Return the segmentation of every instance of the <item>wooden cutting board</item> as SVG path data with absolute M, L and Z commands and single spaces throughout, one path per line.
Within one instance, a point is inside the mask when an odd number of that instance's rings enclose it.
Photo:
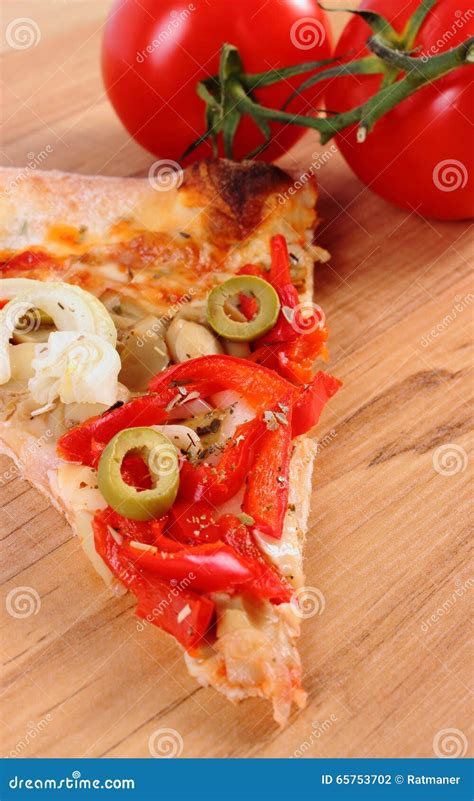
M 214 691 L 198 688 L 186 672 L 177 646 L 157 630 L 138 631 L 131 597 L 112 598 L 85 561 L 67 525 L 45 500 L 15 476 L 7 459 L 0 461 L 3 599 L 17 587 L 31 588 L 40 598 L 36 614 L 21 618 L 3 614 L 1 644 L 4 660 L 2 753 L 7 756 L 148 757 L 148 742 L 160 728 L 178 731 L 185 757 L 430 757 L 454 744 L 456 754 L 470 753 L 471 686 L 469 636 L 469 605 L 473 583 L 469 555 L 469 444 L 472 352 L 472 230 L 467 224 L 431 222 L 388 205 L 362 186 L 330 146 L 323 149 L 310 134 L 288 160 L 288 166 L 300 174 L 317 153 L 326 152 L 319 170 L 321 223 L 318 241 L 332 253 L 330 264 L 318 268 L 316 297 L 331 323 L 331 371 L 343 379 L 345 386 L 325 412 L 318 433 L 321 442 L 307 548 L 307 584 L 324 596 L 324 612 L 305 621 L 300 644 L 309 706 L 293 716 L 285 732 L 275 729 L 267 703 L 253 700 L 234 708 Z M 101 30 L 108 3 L 39 2 L 9 2 L 4 11 L 4 25 L 19 17 L 33 17 L 41 36 L 36 45 L 24 50 L 4 49 L 3 68 L 6 120 L 1 147 L 5 164 L 23 167 L 45 150 L 42 167 L 93 173 L 131 175 L 144 174 L 152 158 L 127 138 L 103 95 L 98 65 Z

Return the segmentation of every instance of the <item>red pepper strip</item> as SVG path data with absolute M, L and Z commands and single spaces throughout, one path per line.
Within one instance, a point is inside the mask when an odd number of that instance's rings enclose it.
M 240 310 L 244 315 L 248 321 L 252 321 L 257 314 L 259 310 L 259 305 L 257 300 L 255 297 L 245 294 L 245 292 L 241 292 L 239 295 L 239 306 Z
M 110 510 L 107 516 L 108 523 L 123 536 L 129 535 L 131 539 L 155 545 L 162 551 L 179 553 L 188 552 L 190 546 L 196 554 L 195 545 L 223 542 L 244 559 L 252 574 L 252 580 L 241 588 L 261 598 L 267 598 L 273 603 L 287 602 L 291 596 L 291 587 L 266 560 L 255 543 L 249 529 L 233 515 L 220 516 L 216 523 L 216 512 L 212 506 L 204 502 L 191 503 L 176 501 L 169 514 L 169 524 L 166 528 L 166 535 L 154 533 L 158 523 L 164 528 L 166 518 L 148 523 L 137 523 L 123 519 L 120 526 L 120 516 Z M 144 552 L 136 550 L 137 565 L 145 566 L 141 556 Z M 152 529 L 146 533 L 140 527 Z M 184 550 L 183 545 L 189 546 Z
M 128 553 L 131 549 L 124 548 L 115 541 L 108 528 L 107 509 L 96 513 L 93 521 L 94 539 L 96 551 L 115 576 L 136 596 L 138 603 L 136 614 L 171 634 L 187 649 L 196 647 L 211 629 L 215 614 L 215 605 L 210 599 L 195 594 L 184 587 L 160 580 L 156 575 L 145 570 Z M 188 613 L 182 620 L 179 615 L 187 608 Z
M 212 504 L 217 505 L 224 503 L 234 496 L 242 486 L 253 462 L 254 452 L 254 446 L 260 439 L 265 430 L 265 426 L 262 420 L 256 418 L 238 426 L 230 441 L 226 446 L 217 464 L 213 465 L 203 464 L 196 466 L 186 461 L 182 464 L 180 476 L 179 498 L 191 501 L 205 500 Z
M 223 523 L 230 541 L 228 545 L 221 540 L 184 549 L 175 552 L 155 553 L 138 548 L 128 541 L 121 546 L 124 552 L 135 559 L 135 564 L 146 571 L 148 575 L 155 574 L 161 579 L 182 581 L 188 579 L 193 590 L 205 592 L 247 592 L 261 598 L 277 599 L 275 602 L 287 602 L 291 596 L 291 591 L 271 569 L 268 565 L 256 557 L 256 546 L 252 547 L 252 543 L 249 532 L 247 541 L 240 535 L 228 531 L 228 523 Z M 233 525 L 240 526 L 239 521 L 233 518 Z
M 285 315 L 285 311 L 288 315 L 288 308 L 291 312 L 300 301 L 295 286 L 291 286 L 277 290 L 280 299 L 281 309 L 275 325 L 271 330 L 257 341 L 257 347 L 268 342 L 269 344 L 296 341 L 301 335 L 291 321 Z
M 162 537 L 168 520 L 167 515 L 159 519 L 145 522 L 137 521 L 123 517 L 118 513 L 109 507 L 104 511 L 104 515 L 107 519 L 107 524 L 117 531 L 123 537 L 150 544 L 156 544 L 156 540 Z
M 248 360 L 265 367 L 273 371 L 279 375 L 281 367 L 278 358 L 281 345 L 279 344 L 262 344 L 248 357 Z
M 278 359 L 280 367 L 280 373 L 294 383 L 311 383 L 314 377 L 314 366 L 316 359 L 319 355 L 326 355 L 325 343 L 328 335 L 327 330 L 318 328 L 310 333 L 301 335 L 296 341 L 281 346 L 278 353 Z
M 128 541 L 124 541 L 121 548 L 135 563 L 139 567 L 163 580 L 174 580 L 181 581 L 188 578 L 194 590 L 202 592 L 229 591 L 244 587 L 252 581 L 253 575 L 250 565 L 227 545 L 220 541 L 199 545 L 174 552 L 159 552 L 155 553 L 137 548 Z
M 132 540 L 157 546 L 160 550 L 167 551 L 171 551 L 182 550 L 182 542 L 176 542 L 176 539 L 167 536 L 167 528 L 170 515 L 168 514 L 159 519 L 143 522 L 122 517 L 119 513 L 108 507 L 106 511 L 107 523 L 123 537 Z
M 275 403 L 288 392 L 289 383 L 271 371 L 251 364 L 246 360 L 224 355 L 197 358 L 174 366 L 156 376 L 150 384 L 151 393 L 133 400 L 128 403 L 97 416 L 70 430 L 59 439 L 57 451 L 60 457 L 68 461 L 75 461 L 89 466 L 96 467 L 105 446 L 116 433 L 128 427 L 153 425 L 166 422 L 168 415 L 167 407 L 176 397 L 180 397 L 179 389 L 186 389 L 188 394 L 195 391 L 206 397 L 224 389 L 232 389 L 244 396 L 257 412 L 262 411 L 270 404 Z
M 204 398 L 225 389 L 232 389 L 244 396 L 257 412 L 261 412 L 287 394 L 290 387 L 287 381 L 264 367 L 257 367 L 246 360 L 224 355 L 215 355 L 197 358 L 174 366 L 156 376 L 150 384 L 151 394 L 133 399 L 128 403 L 92 418 L 70 430 L 59 439 L 57 449 L 59 457 L 96 468 L 105 446 L 117 432 L 133 426 L 144 426 L 165 423 L 168 418 L 167 406 L 177 397 L 185 397 L 178 391 L 185 389 L 188 394 L 197 390 Z
M 193 386 L 204 398 L 220 390 L 233 390 L 243 396 L 257 412 L 264 411 L 268 406 L 276 403 L 289 393 L 294 392 L 294 388 L 283 378 L 264 367 L 254 365 L 247 360 L 225 355 L 213 355 L 198 358 L 178 364 L 159 374 L 150 382 L 150 391 L 160 393 L 167 388 L 174 382 L 185 384 L 188 389 L 188 382 L 194 382 Z
M 1 299 L 0 302 L 0 310 L 10 301 L 7 299 Z
M 327 337 L 327 332 L 318 329 L 305 335 L 285 314 L 285 310 L 293 310 L 300 305 L 299 295 L 291 280 L 287 245 L 285 237 L 278 235 L 271 238 L 271 269 L 266 278 L 277 291 L 282 306 L 277 322 L 271 331 L 257 341 L 256 349 L 250 358 L 257 363 L 264 364 L 294 383 L 306 383 L 311 381 L 313 376 L 312 369 Z M 306 317 L 305 324 L 311 329 L 311 322 Z M 268 352 L 268 346 L 272 346 L 272 351 Z M 248 267 L 242 268 L 247 271 Z
M 99 416 L 93 417 L 64 434 L 58 441 L 57 451 L 59 456 L 68 461 L 75 461 L 92 467 L 96 467 L 105 446 L 115 434 L 124 429 L 134 426 L 147 426 L 166 422 L 168 415 L 165 409 L 169 401 L 168 395 L 164 393 L 159 396 L 151 394 L 137 398 L 117 408 L 113 408 Z
M 132 590 L 136 596 L 137 602 L 135 614 L 172 635 L 187 651 L 191 652 L 205 641 L 216 639 L 213 632 L 216 616 L 215 603 L 205 596 L 196 594 L 177 585 L 171 585 L 161 581 L 154 576 L 146 580 L 140 587 L 139 591 Z M 186 611 L 184 619 L 180 617 Z
M 293 408 L 293 417 L 292 415 L 293 427 L 292 436 L 294 437 L 307 432 L 315 426 L 327 401 L 334 395 L 342 385 L 341 381 L 330 375 L 320 371 L 316 375 L 312 383 L 300 389 L 300 396 Z
M 251 355 L 249 359 L 276 371 L 285 378 L 295 384 L 311 383 L 314 377 L 313 370 L 317 356 L 326 354 L 325 344 L 328 334 L 326 329 L 317 329 L 310 333 L 299 336 L 295 342 L 262 345 Z
M 169 525 L 167 531 L 168 537 L 178 542 L 180 548 L 185 544 L 203 543 L 214 542 L 221 539 L 221 530 L 216 521 L 216 513 L 214 507 L 204 501 L 190 502 L 178 498 L 174 503 L 169 513 Z
M 290 601 L 292 588 L 267 561 L 256 544 L 249 529 L 232 514 L 221 515 L 216 523 L 216 512 L 212 506 L 204 502 L 191 503 L 176 501 L 170 513 L 170 524 L 167 531 L 169 537 L 176 537 L 186 544 L 223 541 L 250 564 L 254 577 L 248 590 L 260 598 L 267 598 L 274 604 Z
M 283 235 L 277 235 L 272 237 L 270 242 L 271 254 L 271 263 L 269 281 L 276 290 L 281 289 L 293 284 L 291 277 L 289 261 L 289 257 L 286 239 Z
M 267 598 L 273 603 L 277 604 L 287 602 L 291 599 L 292 591 L 291 585 L 282 577 L 278 574 L 274 567 L 267 562 L 254 540 L 248 528 L 232 515 L 224 515 L 219 520 L 219 524 L 222 534 L 222 539 L 238 553 L 252 563 L 255 576 L 252 585 L 253 591 L 258 597 Z
M 284 519 L 287 511 L 288 498 L 289 473 L 291 457 L 292 429 L 292 407 L 287 403 L 288 410 L 285 414 L 287 425 L 275 421 L 276 428 L 272 430 L 267 429 L 260 440 L 253 466 L 249 473 L 243 503 L 243 510 L 255 520 L 255 527 L 265 535 L 278 539 L 282 537 Z
M 161 395 L 152 394 L 137 398 L 119 408 L 111 410 L 100 416 L 94 417 L 64 434 L 58 442 L 58 454 L 66 460 L 96 467 L 106 444 L 117 432 L 134 425 L 152 425 L 166 422 L 168 414 L 165 409 L 169 402 L 169 393 L 176 393 L 176 387 L 166 386 L 177 377 L 184 381 L 187 373 L 193 372 L 198 380 L 202 374 L 201 388 L 209 372 L 217 372 L 220 378 L 213 383 L 213 392 L 225 388 L 233 389 L 252 401 L 258 411 L 263 412 L 289 394 L 289 390 L 294 393 L 292 403 L 298 401 L 299 412 L 295 417 L 296 435 L 303 433 L 315 425 L 325 403 L 337 390 L 341 384 L 338 380 L 321 372 L 315 378 L 316 398 L 310 389 L 305 400 L 301 401 L 301 392 L 273 371 L 245 360 L 227 356 L 210 356 L 193 360 L 173 367 L 153 380 L 162 390 Z M 323 392 L 322 376 L 326 387 Z
M 291 279 L 287 246 L 285 236 L 278 235 L 271 238 L 271 265 L 270 272 L 266 272 L 262 269 L 253 265 L 246 265 L 238 271 L 238 274 L 249 275 L 257 275 L 270 283 L 277 292 L 280 300 L 281 308 L 276 324 L 266 335 L 257 341 L 257 348 L 260 344 L 287 341 L 295 341 L 300 335 L 285 316 L 283 309 L 287 308 L 294 309 L 300 302 L 299 295 Z
M 293 309 L 300 304 L 300 299 L 297 291 L 291 279 L 287 245 L 285 237 L 280 234 L 271 238 L 271 264 L 270 273 L 267 279 L 277 292 L 280 300 L 281 308 L 276 324 L 265 336 L 258 340 L 258 344 L 294 341 L 301 335 L 286 316 L 284 310 Z

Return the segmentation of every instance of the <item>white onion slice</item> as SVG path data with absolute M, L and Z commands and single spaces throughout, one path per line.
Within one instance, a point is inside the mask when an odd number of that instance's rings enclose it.
M 213 406 L 212 406 L 201 398 L 195 398 L 195 399 L 182 403 L 180 402 L 170 410 L 169 419 L 172 420 L 186 419 L 203 415 L 213 411 Z
M 173 425 L 165 424 L 163 425 L 154 425 L 150 427 L 155 430 L 159 431 L 167 436 L 177 449 L 184 451 L 192 456 L 197 456 L 201 449 L 201 442 L 200 438 L 194 430 L 187 426 L 181 425 Z
M 44 282 L 31 279 L 14 278 L 1 280 L 1 297 L 10 300 L 0 312 L 0 384 L 6 383 L 11 378 L 10 354 L 11 348 L 9 340 L 23 317 L 23 326 L 35 331 L 40 324 L 38 309 L 46 313 L 52 319 L 58 331 L 75 331 L 98 336 L 114 347 L 117 339 L 115 326 L 108 312 L 100 301 L 92 295 L 79 287 L 62 282 Z
M 118 383 L 118 374 L 120 370 L 120 359 L 116 350 L 110 343 L 98 336 L 71 331 L 50 333 L 47 344 L 36 345 L 36 357 L 31 364 L 36 374 L 28 381 L 28 388 L 33 398 L 40 404 L 51 404 L 58 396 L 63 403 L 97 403 L 109 406 L 117 401 Z
M 228 390 L 212 395 L 212 400 L 216 407 L 223 410 L 229 409 L 222 422 L 220 433 L 224 440 L 233 435 L 238 426 L 255 418 L 254 411 L 239 394 L 233 391 Z M 232 408 L 232 413 L 229 412 Z

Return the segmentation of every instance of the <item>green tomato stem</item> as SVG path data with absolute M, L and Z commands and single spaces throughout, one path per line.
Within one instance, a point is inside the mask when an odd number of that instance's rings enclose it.
M 413 56 L 410 51 L 422 24 L 433 5 L 435 0 L 422 0 L 401 34 L 397 34 L 387 20 L 374 12 L 356 11 L 372 29 L 373 34 L 366 43 L 371 55 L 352 61 L 341 63 L 341 59 L 326 59 L 260 73 L 246 74 L 237 47 L 224 43 L 221 53 L 219 74 L 199 83 L 197 89 L 199 97 L 206 103 L 206 132 L 190 145 L 183 157 L 188 155 L 210 137 L 216 154 L 218 137 L 222 134 L 225 156 L 233 158 L 233 142 L 243 115 L 249 115 L 261 131 L 265 140 L 246 157 L 254 157 L 267 147 L 271 138 L 269 122 L 273 121 L 295 125 L 319 131 L 322 145 L 348 126 L 359 124 L 356 141 L 363 142 L 378 120 L 421 88 L 454 70 L 474 62 L 474 36 L 453 49 L 434 56 Z M 303 115 L 286 111 L 287 106 L 296 95 L 323 80 L 357 74 L 381 74 L 380 89 L 363 104 L 341 113 L 326 112 L 324 117 Z M 309 77 L 290 96 L 281 109 L 274 109 L 259 104 L 254 94 L 257 89 L 282 80 L 316 70 L 316 74 Z
M 349 111 L 324 118 L 316 118 L 282 111 L 261 106 L 250 99 L 238 84 L 234 89 L 234 99 L 240 110 L 248 113 L 255 118 L 261 118 L 281 122 L 286 122 L 317 130 L 320 134 L 322 144 L 326 143 L 338 132 L 349 126 L 359 122 L 358 142 L 363 142 L 377 120 L 425 85 L 455 69 L 470 62 L 474 45 L 474 37 L 447 52 L 427 59 L 413 58 L 382 43 L 378 37 L 372 37 L 367 45 L 389 67 L 396 67 L 408 73 L 402 80 L 384 87 L 364 104 Z

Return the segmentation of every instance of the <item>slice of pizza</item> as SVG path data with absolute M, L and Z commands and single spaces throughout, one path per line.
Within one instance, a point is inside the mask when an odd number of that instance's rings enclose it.
M 327 332 L 321 310 L 313 301 L 313 262 L 328 255 L 314 244 L 316 188 L 313 179 L 296 188 L 290 177 L 272 165 L 215 160 L 149 179 L 100 178 L 39 171 L 26 178 L 13 169 L 1 170 L 0 253 L 0 446 L 16 463 L 19 471 L 65 515 L 95 569 L 115 592 L 132 591 L 140 619 L 173 635 L 184 649 L 187 668 L 203 686 L 213 686 L 234 701 L 257 695 L 272 700 L 276 722 L 285 724 L 293 703 L 304 706 L 300 660 L 296 648 L 300 619 L 297 596 L 303 585 L 302 551 L 307 525 L 315 444 L 307 435 L 340 382 L 314 367 L 325 355 Z

